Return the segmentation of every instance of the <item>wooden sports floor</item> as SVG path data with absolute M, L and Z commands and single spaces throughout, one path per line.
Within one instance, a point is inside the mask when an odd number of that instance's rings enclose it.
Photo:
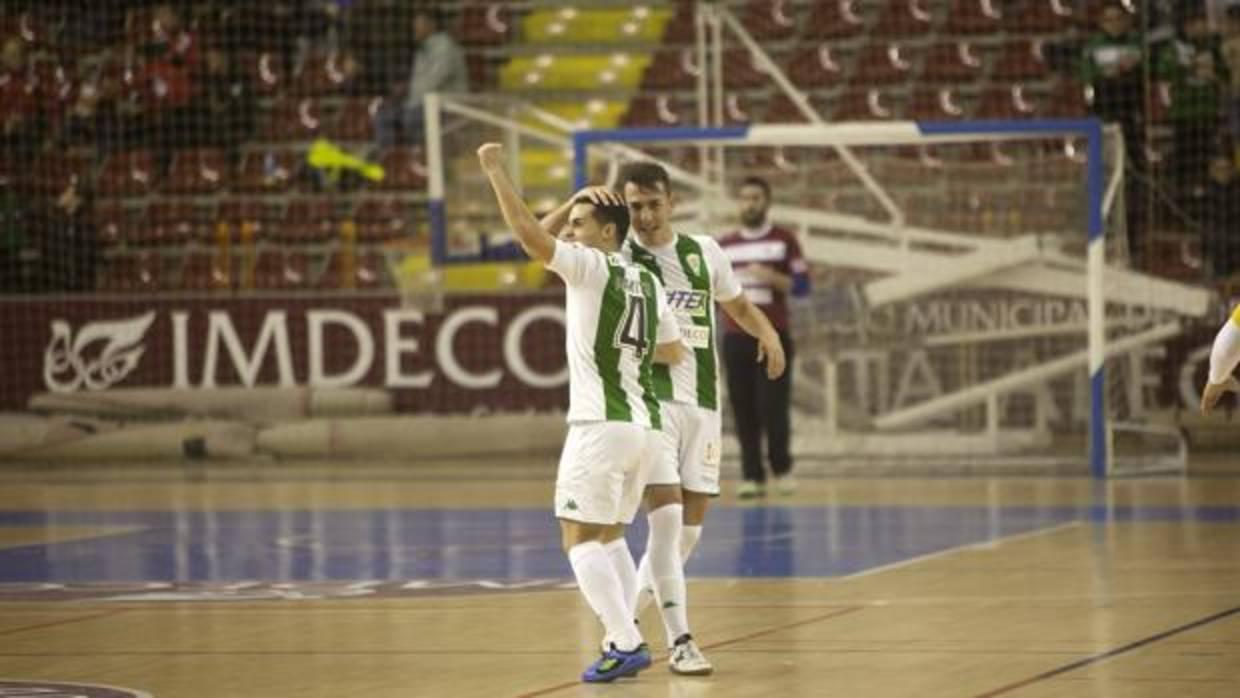
M 1095 482 L 1085 477 L 867 477 L 808 472 L 797 495 L 750 504 L 721 496 L 690 567 L 690 622 L 717 673 L 707 678 L 676 678 L 666 669 L 663 633 L 654 614 L 641 623 L 660 660 L 641 676 L 604 687 L 577 683 L 600 638 L 596 620 L 573 589 L 548 505 L 555 458 L 516 463 L 224 465 L 0 467 L 0 695 L 20 695 L 17 681 L 107 685 L 158 698 L 640 696 L 664 698 L 834 696 L 1083 696 L 1146 697 L 1240 696 L 1240 459 L 1196 460 L 1192 476 Z M 644 546 L 644 527 L 631 532 L 634 549 Z

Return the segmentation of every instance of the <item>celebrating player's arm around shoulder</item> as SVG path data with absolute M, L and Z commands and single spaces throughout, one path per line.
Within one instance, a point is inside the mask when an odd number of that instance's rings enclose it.
M 1200 407 L 1203 414 L 1209 414 L 1227 391 L 1240 393 L 1240 384 L 1232 373 L 1240 362 L 1240 307 L 1239 305 L 1218 332 L 1213 343 L 1209 361 L 1209 370 L 1207 382 L 1202 394 Z

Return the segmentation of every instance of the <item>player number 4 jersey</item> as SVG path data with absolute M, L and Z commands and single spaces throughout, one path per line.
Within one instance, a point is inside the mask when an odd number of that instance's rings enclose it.
M 566 285 L 566 351 L 570 374 L 570 403 L 568 422 L 611 421 L 631 422 L 655 429 L 661 428 L 660 410 L 654 390 L 652 369 L 655 344 L 675 341 L 680 337 L 679 326 L 671 314 L 661 285 L 653 274 L 627 261 L 623 257 L 573 243 L 557 241 L 554 254 L 547 267 L 561 277 Z
M 708 235 L 677 235 L 671 243 L 661 248 L 646 248 L 631 236 L 624 246 L 625 256 L 655 274 L 662 283 L 668 298 L 668 303 L 679 324 L 684 343 L 690 351 L 686 359 L 674 366 L 654 365 L 655 390 L 659 399 L 693 405 L 712 410 L 719 410 L 719 370 L 716 343 L 715 302 L 727 302 L 739 297 L 743 289 L 733 270 L 730 262 L 716 241 Z

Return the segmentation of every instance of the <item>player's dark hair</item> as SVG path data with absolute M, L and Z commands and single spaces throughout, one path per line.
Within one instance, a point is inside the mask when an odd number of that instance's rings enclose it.
M 653 162 L 630 162 L 621 167 L 618 179 L 618 186 L 622 189 L 627 183 L 634 183 L 639 189 L 652 190 L 657 190 L 661 187 L 663 192 L 669 195 L 671 194 L 671 187 L 670 178 L 665 168 Z
M 424 2 L 417 5 L 413 8 L 412 17 L 422 16 L 429 20 L 434 28 L 438 31 L 445 29 L 446 15 L 444 10 L 440 5 Z
M 618 247 L 624 244 L 630 224 L 630 215 L 626 205 L 598 204 L 587 197 L 583 196 L 575 199 L 574 204 L 588 204 L 593 206 L 593 215 L 596 221 L 603 225 L 610 223 L 616 225 L 616 238 Z
M 749 186 L 760 188 L 763 192 L 765 198 L 769 203 L 771 196 L 771 189 L 769 184 L 764 178 L 757 176 L 747 176 L 740 182 L 740 189 Z

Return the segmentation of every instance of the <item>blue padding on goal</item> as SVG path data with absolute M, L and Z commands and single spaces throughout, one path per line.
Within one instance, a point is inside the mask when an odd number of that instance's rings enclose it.
M 918 129 L 925 135 L 962 134 L 988 134 L 1053 133 L 1089 135 L 1089 131 L 1099 125 L 1096 119 L 1033 119 L 1029 120 L 988 120 L 966 121 L 934 121 L 916 122 Z

